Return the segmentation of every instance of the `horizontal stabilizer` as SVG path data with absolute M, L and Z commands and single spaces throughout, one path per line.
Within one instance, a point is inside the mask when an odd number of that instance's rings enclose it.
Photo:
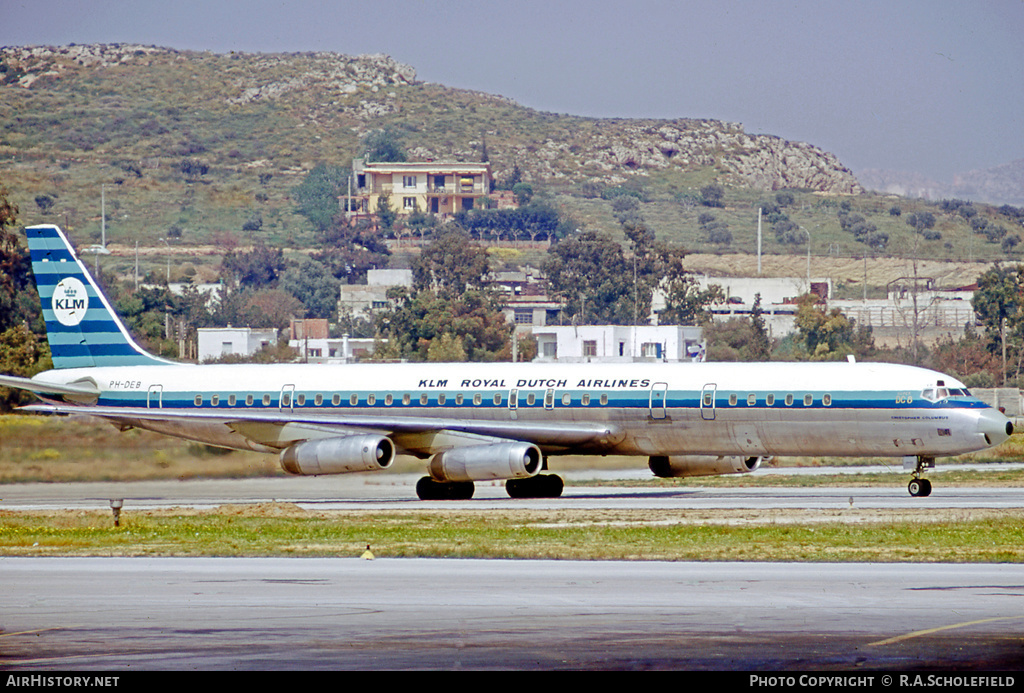
M 13 376 L 0 375 L 0 386 L 29 391 L 38 394 L 61 395 L 75 395 L 96 396 L 100 394 L 99 388 L 90 383 L 73 383 L 67 384 L 49 383 L 32 379 Z

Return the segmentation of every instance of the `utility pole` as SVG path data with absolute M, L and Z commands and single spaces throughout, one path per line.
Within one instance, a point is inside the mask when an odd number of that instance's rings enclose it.
M 757 239 L 757 272 L 759 276 L 762 274 L 762 208 L 759 207 L 758 212 Z

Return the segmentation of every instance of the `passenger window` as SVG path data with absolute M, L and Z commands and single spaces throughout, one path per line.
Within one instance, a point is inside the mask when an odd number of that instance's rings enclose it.
M 254 403 L 254 397 L 251 393 L 246 396 L 246 406 L 252 406 Z
M 536 400 L 536 396 L 535 393 L 530 392 L 532 393 L 528 393 L 527 398 L 527 405 L 531 406 L 535 404 Z
M 482 402 L 482 395 L 479 393 L 475 393 L 473 397 L 473 404 L 476 405 L 480 405 Z
M 340 404 L 341 399 L 340 394 L 335 393 L 332 397 L 332 404 L 335 406 L 341 405 Z
M 602 406 L 606 406 L 608 404 L 609 400 L 607 393 L 603 393 L 600 397 L 600 403 Z
M 582 395 L 582 397 L 581 402 L 583 406 L 589 406 L 591 397 L 589 393 Z
M 426 406 L 429 402 L 429 398 L 428 394 L 424 393 L 420 395 L 420 397 L 419 401 L 421 406 Z
M 793 402 L 794 402 L 794 398 L 793 394 L 789 393 L 790 394 L 787 394 L 785 398 L 785 402 L 786 406 L 792 406 Z
M 752 393 L 750 393 L 747 397 L 747 405 L 750 406 L 755 406 L 756 404 L 756 394 Z
M 829 394 L 824 394 L 822 398 L 822 404 L 825 406 L 830 406 L 832 401 L 831 395 Z
M 571 396 L 568 392 L 562 395 L 561 401 L 563 406 L 570 406 L 571 404 Z
M 218 406 L 219 404 L 219 395 L 212 395 L 211 398 L 211 405 L 214 406 Z
M 371 406 L 375 405 L 376 399 L 375 394 L 369 394 L 366 401 L 368 406 Z
M 709 391 L 705 391 L 703 395 L 703 407 L 711 407 L 713 404 L 713 393 Z
M 731 393 L 729 397 L 729 404 L 730 406 L 734 406 L 738 403 L 738 398 L 736 393 Z
M 462 405 L 464 400 L 464 396 L 461 392 L 456 395 L 456 399 L 455 401 L 456 405 Z
M 444 405 L 446 402 L 446 394 L 444 393 L 439 393 L 437 399 L 438 405 Z
M 315 396 L 314 402 L 315 406 L 321 406 L 323 403 L 323 395 L 319 393 Z
M 385 397 L 385 405 L 390 406 L 392 405 L 394 400 L 393 395 L 394 394 L 388 393 Z
M 494 405 L 499 406 L 500 406 L 502 401 L 502 398 L 501 394 L 495 394 L 493 397 L 493 401 Z
M 203 399 L 202 395 L 196 395 L 194 401 L 195 406 L 200 406 L 202 405 Z
M 766 395 L 766 405 L 769 406 L 773 406 L 775 401 L 775 395 L 772 393 L 770 393 Z
M 402 404 L 408 406 L 411 402 L 411 395 L 408 393 L 404 393 L 402 399 Z
M 353 406 L 357 406 L 359 401 L 358 395 L 356 393 L 352 393 L 350 397 L 350 405 Z
M 236 405 L 236 395 L 232 394 L 230 394 L 228 400 L 228 405 L 232 407 Z
M 806 406 L 811 406 L 813 403 L 813 395 L 811 394 L 805 394 L 803 401 L 805 407 Z
M 262 398 L 262 402 L 263 406 L 270 406 L 271 402 L 271 395 L 269 394 L 264 394 Z
M 306 398 L 304 394 L 299 394 L 296 398 L 296 404 L 301 407 L 305 405 L 305 402 Z

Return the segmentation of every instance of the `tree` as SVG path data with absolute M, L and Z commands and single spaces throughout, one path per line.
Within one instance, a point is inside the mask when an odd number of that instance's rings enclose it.
M 443 297 L 451 298 L 459 296 L 468 289 L 483 289 L 484 279 L 490 269 L 486 250 L 472 242 L 468 234 L 461 228 L 449 225 L 430 243 L 424 247 L 420 255 L 413 263 L 413 284 L 417 291 L 431 290 Z
M 0 182 L 0 332 L 28 321 L 39 334 L 43 333 L 38 297 L 32 277 L 29 253 L 22 245 L 20 236 L 12 230 L 17 224 L 18 207 L 9 201 L 7 188 Z
M 874 343 L 870 328 L 857 328 L 854 320 L 850 319 L 838 308 L 827 311 L 820 298 L 814 294 L 806 294 L 799 298 L 795 322 L 797 328 L 808 358 L 812 360 L 839 360 L 851 354 L 862 356 L 870 355 L 874 348 Z
M 766 361 L 770 359 L 772 348 L 771 338 L 764 317 L 764 312 L 761 307 L 761 294 L 757 293 L 751 310 L 750 323 L 752 334 L 750 361 Z
M 385 233 L 391 230 L 397 218 L 397 212 L 392 207 L 390 203 L 390 196 L 386 194 L 380 194 L 377 199 L 376 214 L 380 229 Z
M 529 204 L 533 197 L 534 193 L 533 187 L 530 183 L 524 182 L 518 182 L 512 187 L 512 191 L 514 194 L 518 205 L 524 205 Z
M 333 276 L 350 284 L 365 283 L 368 270 L 386 268 L 390 262 L 391 253 L 378 230 L 365 220 L 360 220 L 351 225 L 339 218 L 323 234 L 320 240 L 320 251 L 313 254 L 312 258 L 326 265 Z
M 723 207 L 724 188 L 717 183 L 713 183 L 700 188 L 701 202 L 704 206 L 711 207 Z
M 460 347 L 466 360 L 475 361 L 511 360 L 511 334 L 514 327 L 507 322 L 496 299 L 487 292 L 470 290 L 457 297 L 445 297 L 430 289 L 410 291 L 401 287 L 389 289 L 390 308 L 377 314 L 378 335 L 388 343 L 376 356 L 382 359 L 406 359 L 416 361 L 456 358 Z
M 339 196 L 345 192 L 345 185 L 350 173 L 349 169 L 319 163 L 306 176 L 301 183 L 292 190 L 292 197 L 296 200 L 298 213 L 304 216 L 320 231 L 326 230 L 339 212 Z
M 255 289 L 261 289 L 276 286 L 279 277 L 285 266 L 283 250 L 279 248 L 269 248 L 261 240 L 249 252 L 240 252 L 236 250 L 228 251 L 223 257 L 221 266 L 223 275 L 227 275 L 230 279 L 240 285 Z
M 713 315 L 707 310 L 710 305 L 725 303 L 725 296 L 720 286 L 712 285 L 702 290 L 696 280 L 691 274 L 681 271 L 666 274 L 660 286 L 665 298 L 665 308 L 658 313 L 658 324 L 663 325 L 710 325 Z
M 998 263 L 978 277 L 978 288 L 972 300 L 972 306 L 979 319 L 985 327 L 986 333 L 994 346 L 1002 352 L 1002 380 L 1005 384 L 1008 351 L 1017 353 L 1017 364 L 1016 373 L 1019 377 L 1024 349 L 1021 348 L 1024 334 L 1024 264 L 1006 268 Z
M 332 275 L 326 265 L 312 258 L 305 258 L 296 265 L 285 271 L 281 278 L 280 288 L 295 297 L 306 307 L 306 317 L 330 319 L 336 315 L 339 298 L 340 281 Z
M 634 300 L 633 264 L 627 260 L 621 245 L 610 238 L 585 229 L 551 245 L 543 269 L 548 278 L 551 294 L 564 302 L 563 312 L 581 324 L 631 324 L 634 316 Z
M 25 325 L 21 324 L 11 327 L 0 334 L 0 373 L 24 377 L 30 377 L 44 370 L 52 368 L 48 345 L 40 339 Z M 29 403 L 33 398 L 28 392 L 0 387 L 0 411 L 7 412 L 20 405 Z
M 368 162 L 403 162 L 407 160 L 407 155 L 397 135 L 389 127 L 369 133 L 363 140 L 362 149 L 364 159 Z

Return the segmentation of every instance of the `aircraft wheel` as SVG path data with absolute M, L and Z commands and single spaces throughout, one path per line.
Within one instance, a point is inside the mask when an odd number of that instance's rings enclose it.
M 555 498 L 561 496 L 564 486 L 563 480 L 557 475 L 539 475 L 535 477 L 524 479 L 509 479 L 505 484 L 508 495 L 512 498 Z
M 473 497 L 475 490 L 474 482 L 439 482 L 426 475 L 419 480 L 416 487 L 417 495 L 421 500 L 468 500 Z
M 927 479 L 922 478 L 911 480 L 908 485 L 908 491 L 912 497 L 926 497 L 930 495 L 932 488 L 931 482 Z

